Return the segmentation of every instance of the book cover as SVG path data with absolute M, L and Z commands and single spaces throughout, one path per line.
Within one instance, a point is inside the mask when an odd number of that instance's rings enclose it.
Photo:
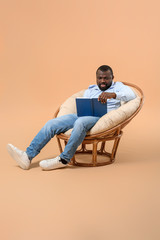
M 107 103 L 102 104 L 102 103 L 98 101 L 98 98 L 76 98 L 77 114 L 78 117 L 85 116 L 94 116 L 101 117 L 105 114 L 107 113 Z

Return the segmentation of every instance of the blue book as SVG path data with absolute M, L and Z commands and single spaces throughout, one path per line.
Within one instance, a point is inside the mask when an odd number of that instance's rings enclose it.
M 103 103 L 103 104 L 97 100 L 99 99 L 97 98 L 76 98 L 77 114 L 78 117 L 85 116 L 94 116 L 101 117 L 105 114 L 107 113 L 107 103 Z

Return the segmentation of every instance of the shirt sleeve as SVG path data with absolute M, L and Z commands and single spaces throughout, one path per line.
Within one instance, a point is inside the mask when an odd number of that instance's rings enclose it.
M 135 97 L 136 99 L 136 95 L 132 89 L 128 86 L 127 86 L 120 82 L 118 82 L 117 87 L 115 89 L 116 99 L 118 100 L 127 102 L 134 99 Z

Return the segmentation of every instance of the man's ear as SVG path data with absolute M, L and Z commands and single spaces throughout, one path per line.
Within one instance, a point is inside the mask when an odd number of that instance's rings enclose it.
M 114 79 L 114 75 L 113 74 L 112 79 Z

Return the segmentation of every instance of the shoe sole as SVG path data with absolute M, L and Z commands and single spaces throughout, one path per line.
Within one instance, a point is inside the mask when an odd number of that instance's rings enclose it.
M 18 164 L 22 169 L 27 170 L 29 167 L 23 162 L 22 161 L 18 154 L 16 152 L 13 145 L 9 144 L 8 143 L 7 148 L 8 152 L 10 155 Z

